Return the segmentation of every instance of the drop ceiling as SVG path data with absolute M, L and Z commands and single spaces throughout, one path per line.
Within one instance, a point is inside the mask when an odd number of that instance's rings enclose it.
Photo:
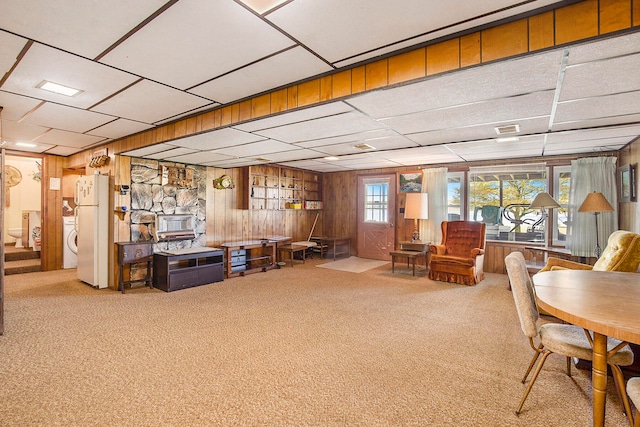
M 222 0 L 70 1 L 0 2 L 0 68 L 8 73 L 0 81 L 0 105 L 2 109 L 2 140 L 8 149 L 66 156 L 200 112 L 389 53 L 503 19 L 566 2 L 543 0 L 519 2 L 499 0 L 477 2 L 409 0 L 327 0 L 320 2 L 300 0 Z M 227 168 L 272 162 L 324 172 L 443 163 L 616 151 L 640 136 L 640 32 L 636 31 L 428 78 L 411 84 L 396 86 L 129 151 L 127 155 Z M 51 93 L 36 87 L 45 80 L 82 90 L 75 98 Z M 497 134 L 495 127 L 519 124 L 515 138 Z M 363 143 L 373 147 L 374 151 L 355 148 Z M 19 147 L 15 143 L 29 143 L 35 146 Z

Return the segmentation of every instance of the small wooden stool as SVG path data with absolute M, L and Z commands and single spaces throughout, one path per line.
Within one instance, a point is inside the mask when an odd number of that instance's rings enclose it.
M 407 268 L 409 268 L 409 261 L 412 260 L 413 272 L 413 276 L 415 276 L 415 271 L 416 259 L 425 259 L 425 266 L 426 264 L 426 259 L 427 253 L 422 251 L 415 251 L 402 250 L 398 251 L 391 251 L 390 254 L 392 258 L 392 274 L 394 271 L 395 262 L 397 257 L 407 257 Z
M 302 263 L 305 264 L 306 252 L 307 246 L 291 244 L 278 246 L 278 252 L 285 252 L 289 254 L 289 258 L 292 266 L 293 267 L 294 254 L 299 252 L 302 253 Z M 281 255 L 279 259 L 282 259 Z

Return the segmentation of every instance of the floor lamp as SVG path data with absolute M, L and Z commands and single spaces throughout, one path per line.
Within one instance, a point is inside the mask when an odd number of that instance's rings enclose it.
M 404 214 L 405 219 L 414 219 L 414 231 L 412 235 L 412 242 L 420 242 L 420 234 L 418 228 L 418 219 L 428 219 L 428 193 L 407 193 L 406 198 L 406 202 Z
M 561 205 L 553 199 L 553 198 L 548 192 L 542 192 L 537 194 L 532 202 L 529 207 L 532 209 L 540 209 L 542 216 L 541 222 L 544 226 L 545 221 L 548 216 L 546 209 L 551 209 L 561 207 Z M 545 225 L 544 234 L 544 242 L 546 248 L 548 245 L 548 231 Z
M 614 209 L 601 192 L 592 192 L 587 195 L 577 212 L 594 212 L 596 229 L 596 237 L 595 254 L 596 258 L 600 258 L 601 250 L 599 244 L 598 221 L 598 213 L 603 212 L 614 211 Z

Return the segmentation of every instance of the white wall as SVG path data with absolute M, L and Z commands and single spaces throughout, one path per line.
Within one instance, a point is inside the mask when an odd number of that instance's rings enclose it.
M 12 166 L 18 169 L 22 175 L 22 180 L 16 186 L 6 189 L 9 196 L 9 206 L 5 206 L 4 232 L 4 243 L 15 242 L 14 238 L 10 237 L 6 231 L 10 228 L 18 228 L 22 227 L 22 211 L 29 210 L 41 211 L 41 182 L 34 179 L 34 175 L 40 172 L 36 162 L 41 163 L 40 159 L 10 156 L 8 154 L 5 158 L 5 164 Z

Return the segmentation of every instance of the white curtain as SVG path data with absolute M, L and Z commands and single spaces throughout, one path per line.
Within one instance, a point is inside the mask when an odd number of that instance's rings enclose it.
M 601 192 L 615 210 L 611 212 L 603 212 L 598 214 L 598 233 L 599 245 L 603 250 L 606 245 L 609 235 L 618 228 L 616 169 L 616 157 L 595 157 L 578 159 L 571 162 L 571 184 L 569 197 L 567 241 L 566 245 L 574 256 L 587 257 L 595 257 L 596 233 L 595 214 L 587 212 L 577 212 L 582 203 L 589 192 Z
M 423 169 L 422 186 L 422 192 L 428 194 L 428 220 L 420 220 L 420 239 L 424 242 L 439 244 L 442 240 L 441 223 L 447 219 L 448 199 L 448 195 L 447 176 L 448 168 L 444 167 L 440 168 Z

